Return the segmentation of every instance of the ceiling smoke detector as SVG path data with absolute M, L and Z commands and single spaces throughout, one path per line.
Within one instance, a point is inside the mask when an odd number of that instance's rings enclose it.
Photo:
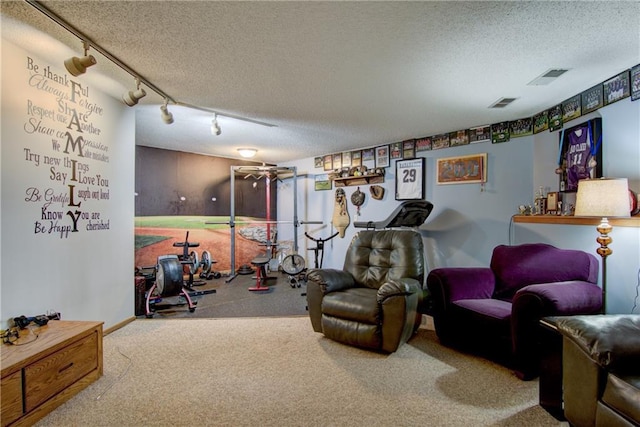
M 549 69 L 541 75 L 537 77 L 526 85 L 540 86 L 541 85 L 548 85 L 556 79 L 568 71 L 568 69 Z
M 518 98 L 501 98 L 489 106 L 489 108 L 504 108 L 517 99 Z

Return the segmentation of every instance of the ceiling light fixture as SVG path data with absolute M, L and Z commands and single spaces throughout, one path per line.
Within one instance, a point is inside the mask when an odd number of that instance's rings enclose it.
M 217 120 L 217 113 L 214 113 L 214 117 L 211 124 L 211 133 L 214 135 L 219 136 L 221 133 L 221 129 L 219 124 Z
M 87 68 L 97 63 L 95 57 L 91 55 L 87 55 L 89 48 L 89 43 L 83 40 L 84 52 L 84 57 L 78 57 L 74 56 L 64 61 L 64 65 L 68 72 L 74 76 L 78 76 L 85 73 Z
M 136 78 L 136 91 L 129 91 L 123 95 L 122 99 L 125 104 L 129 106 L 133 106 L 137 104 L 140 99 L 146 96 L 146 92 L 140 86 L 140 79 Z
M 257 150 L 252 148 L 239 148 L 237 150 L 242 157 L 245 158 L 251 158 L 255 156 L 257 152 Z
M 170 111 L 169 112 L 167 107 L 168 103 L 168 99 L 165 99 L 165 101 L 164 105 L 160 106 L 162 120 L 167 124 L 172 124 L 174 121 L 173 115 Z

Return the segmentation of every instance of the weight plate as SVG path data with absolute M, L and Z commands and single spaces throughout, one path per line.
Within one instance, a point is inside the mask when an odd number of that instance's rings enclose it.
M 191 274 L 196 274 L 197 271 L 199 267 L 199 262 L 198 255 L 196 251 L 192 251 L 189 255 L 189 270 Z
M 210 273 L 212 265 L 211 256 L 209 252 L 205 250 L 202 254 L 201 260 L 202 268 L 202 274 L 207 275 Z
M 299 274 L 305 267 L 305 261 L 303 257 L 297 254 L 292 254 L 285 257 L 282 263 L 282 268 L 285 273 L 292 275 Z

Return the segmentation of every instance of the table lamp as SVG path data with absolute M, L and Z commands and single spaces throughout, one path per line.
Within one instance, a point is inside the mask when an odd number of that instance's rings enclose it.
M 602 217 L 601 223 L 595 228 L 600 234 L 596 240 L 600 245 L 596 252 L 602 257 L 602 313 L 606 312 L 606 284 L 607 280 L 606 265 L 606 258 L 613 253 L 608 246 L 613 240 L 608 234 L 613 230 L 608 221 L 607 217 L 630 217 L 630 210 L 628 180 L 624 178 L 601 178 L 595 179 L 580 180 L 578 184 L 575 211 L 575 216 L 592 217 Z

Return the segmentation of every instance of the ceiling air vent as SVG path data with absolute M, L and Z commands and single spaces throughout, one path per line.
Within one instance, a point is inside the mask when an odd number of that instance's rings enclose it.
M 544 73 L 527 84 L 529 85 L 547 85 L 568 71 L 568 69 L 549 69 Z
M 503 108 L 505 107 L 517 99 L 518 98 L 501 98 L 489 106 L 489 108 Z

